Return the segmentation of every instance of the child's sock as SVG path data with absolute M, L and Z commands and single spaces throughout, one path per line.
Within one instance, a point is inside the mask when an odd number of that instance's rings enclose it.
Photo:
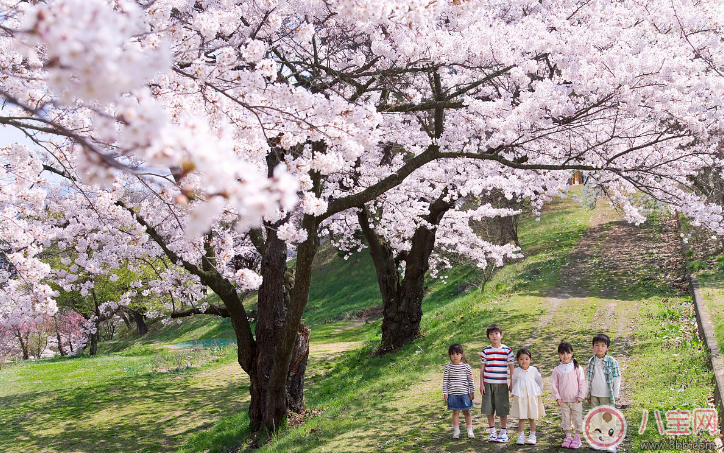
M 536 436 L 534 435 L 536 435 L 536 431 L 530 431 L 530 435 Z
M 569 433 L 567 433 L 566 436 L 566 438 L 571 438 L 571 434 Z
M 453 426 L 454 430 L 454 435 L 459 435 L 460 433 L 460 431 L 459 426 Z
M 490 434 L 496 434 L 496 428 L 494 427 L 489 427 L 488 429 Z
M 574 439 L 580 439 L 580 434 L 578 433 L 576 433 Z
M 469 426 L 467 426 L 467 430 L 468 434 L 472 434 L 473 432 L 473 426 L 471 425 Z

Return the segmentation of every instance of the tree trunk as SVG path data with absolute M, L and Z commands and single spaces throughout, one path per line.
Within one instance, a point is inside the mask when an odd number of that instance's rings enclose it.
M 21 332 L 17 329 L 16 330 L 16 336 L 19 341 L 21 349 L 23 359 L 25 360 L 29 360 L 29 355 L 27 343 L 27 338 L 24 342 Z
M 171 261 L 179 263 L 189 272 L 198 276 L 203 284 L 211 288 L 223 302 L 237 337 L 238 362 L 250 378 L 251 403 L 249 409 L 250 431 L 275 430 L 280 427 L 286 416 L 288 400 L 294 402 L 295 408 L 303 405 L 303 375 L 308 355 L 308 347 L 295 348 L 299 343 L 298 332 L 304 308 L 308 300 L 313 262 L 319 243 L 317 229 L 320 219 L 306 214 L 302 219 L 302 227 L 307 233 L 308 239 L 297 247 L 297 255 L 294 276 L 287 270 L 287 244 L 277 237 L 276 230 L 286 219 L 277 224 L 265 224 L 266 239 L 258 232 L 250 232 L 252 241 L 261 255 L 261 274 L 263 280 L 258 292 L 256 332 L 253 336 L 248 318 L 234 285 L 220 274 L 211 263 L 216 261 L 210 241 L 205 241 L 206 259 L 202 260 L 201 267 L 185 260 L 170 249 L 162 236 L 141 216 L 121 201 L 115 203 L 128 210 L 146 230 Z M 280 160 L 273 152 L 268 155 L 270 178 Z M 312 172 L 316 196 L 321 194 L 321 176 Z M 294 350 L 295 362 L 300 365 L 291 371 L 295 374 L 290 378 L 289 373 Z M 293 396 L 287 399 L 287 381 L 292 381 Z M 309 342 L 305 334 L 304 343 Z
M 58 344 L 58 350 L 60 354 L 63 358 L 66 354 L 63 348 L 60 332 L 58 328 L 57 320 L 54 315 L 53 319 L 54 321 L 55 331 Z
M 97 353 L 98 346 L 98 342 L 100 334 L 98 330 L 95 331 L 97 332 L 90 334 L 89 339 L 90 337 L 90 347 L 89 352 L 90 356 L 95 356 Z
M 283 334 L 283 329 L 286 323 L 286 309 L 290 295 L 290 279 L 286 265 L 287 249 L 286 243 L 277 237 L 273 229 L 267 228 L 268 235 L 261 265 L 262 284 L 259 288 L 256 333 L 257 354 L 252 372 L 250 373 L 251 385 L 251 403 L 250 410 L 251 430 L 256 431 L 264 429 L 275 431 L 286 415 L 285 379 L 274 379 L 279 373 L 279 368 L 284 367 L 286 376 L 286 366 L 281 363 L 284 355 L 279 343 Z
M 148 328 L 145 322 L 145 315 L 135 310 L 131 310 L 131 314 L 133 315 L 133 319 L 136 324 L 137 328 L 137 332 L 139 336 L 144 335 L 148 332 Z
M 298 413 L 302 412 L 304 407 L 304 394 L 303 390 L 304 380 L 309 351 L 310 329 L 304 324 L 300 324 L 298 329 L 297 338 L 288 372 L 286 387 L 287 395 L 287 408 Z
M 120 310 L 119 313 L 118 313 L 121 318 L 126 326 L 127 329 L 130 329 L 130 321 L 124 310 Z
M 519 247 L 520 245 L 517 230 L 517 225 L 518 215 L 514 216 L 506 216 L 498 218 L 500 229 L 500 238 L 502 244 L 513 243 Z M 511 210 L 515 207 L 510 206 Z
M 90 348 L 89 352 L 90 356 L 95 356 L 97 353 L 98 342 L 100 337 L 100 329 L 101 315 L 99 310 L 99 306 L 97 296 L 93 287 L 91 287 L 91 294 L 94 305 L 94 328 L 95 332 L 91 333 L 89 337 L 90 341 Z M 87 318 L 88 319 L 92 318 L 89 315 Z
M 361 209 L 358 215 L 358 219 L 367 240 L 376 271 L 383 304 L 382 338 L 378 353 L 383 354 L 397 350 L 419 337 L 422 312 L 421 306 L 424 295 L 424 283 L 425 275 L 429 268 L 429 258 L 434 248 L 436 229 L 445 213 L 453 206 L 444 199 L 448 193 L 444 192 L 430 206 L 430 214 L 424 219 L 433 226 L 431 230 L 421 226 L 414 232 L 410 251 L 402 256 L 406 264 L 403 279 L 398 271 L 398 262 L 390 245 L 374 231 L 369 222 L 369 215 L 366 209 Z

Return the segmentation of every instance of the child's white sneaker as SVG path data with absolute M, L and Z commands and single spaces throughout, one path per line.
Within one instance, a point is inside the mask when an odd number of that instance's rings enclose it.
M 468 426 L 467 431 L 468 438 L 472 438 L 476 437 L 474 435 L 473 428 Z
M 532 433 L 531 433 L 528 438 L 526 442 L 528 444 L 533 444 L 533 445 L 537 443 L 536 434 Z
M 525 436 L 523 431 L 519 432 L 517 437 L 516 444 L 520 445 L 524 445 L 526 440 L 525 441 Z
M 498 435 L 496 441 L 500 443 L 507 443 L 509 439 L 506 430 L 501 430 Z
M 489 434 L 488 441 L 491 442 L 497 442 L 497 436 L 496 431 L 494 428 L 490 428 L 489 430 Z
M 459 427 L 454 427 L 453 439 L 458 439 L 460 436 L 460 431 Z

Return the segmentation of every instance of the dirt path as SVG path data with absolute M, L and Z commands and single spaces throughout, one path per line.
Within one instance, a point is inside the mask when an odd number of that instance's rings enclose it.
M 592 353 L 591 340 L 596 333 L 606 333 L 612 340 L 610 352 L 619 362 L 623 374 L 620 404 L 624 411 L 634 399 L 628 383 L 635 383 L 636 362 L 630 360 L 637 351 L 635 333 L 641 325 L 640 313 L 650 305 L 648 290 L 642 290 L 642 282 L 652 281 L 651 290 L 680 286 L 676 270 L 682 252 L 669 244 L 677 243 L 674 228 L 654 230 L 650 227 L 641 228 L 624 222 L 612 208 L 599 206 L 591 218 L 588 229 L 575 246 L 560 269 L 556 286 L 547 292 L 538 292 L 535 288 L 497 297 L 485 309 L 494 314 L 484 322 L 494 321 L 504 327 L 505 337 L 503 342 L 515 350 L 526 345 L 533 353 L 533 363 L 544 377 L 544 400 L 548 414 L 539 422 L 538 445 L 521 447 L 514 445 L 518 421 L 510 418 L 507 426 L 511 440 L 507 445 L 485 442 L 487 421 L 480 411 L 481 396 L 479 392 L 477 351 L 487 344 L 484 325 L 471 337 L 463 339 L 476 382 L 475 408 L 472 412 L 476 438 L 451 440 L 450 413 L 445 409 L 440 387 L 441 367 L 431 366 L 414 385 L 394 393 L 394 397 L 382 397 L 364 410 L 366 419 L 380 419 L 373 425 L 350 429 L 328 444 L 329 451 L 341 451 L 353 444 L 358 451 L 476 452 L 481 451 L 503 451 L 522 448 L 526 451 L 557 452 L 562 438 L 558 408 L 553 401 L 550 388 L 550 374 L 558 363 L 557 346 L 561 341 L 571 342 L 580 365 L 585 366 Z M 531 268 L 537 269 L 551 264 L 542 261 Z M 621 451 L 631 451 L 625 443 Z
M 546 312 L 539 320 L 537 328 L 530 338 L 523 342 L 524 346 L 529 347 L 540 338 L 543 331 L 548 329 L 552 321 L 558 317 L 560 307 L 571 298 L 582 298 L 587 296 L 584 281 L 591 273 L 591 267 L 590 256 L 594 247 L 601 242 L 605 233 L 608 218 L 611 214 L 611 210 L 599 209 L 591 219 L 589 228 L 569 256 L 569 261 L 560 271 L 559 284 L 550 293 L 546 301 Z

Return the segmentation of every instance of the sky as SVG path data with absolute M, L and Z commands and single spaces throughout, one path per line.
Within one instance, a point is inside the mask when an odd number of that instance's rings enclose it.
M 15 128 L 7 126 L 0 126 L 0 146 L 7 146 L 11 144 L 17 143 L 21 143 L 32 147 L 32 143 L 22 132 Z

